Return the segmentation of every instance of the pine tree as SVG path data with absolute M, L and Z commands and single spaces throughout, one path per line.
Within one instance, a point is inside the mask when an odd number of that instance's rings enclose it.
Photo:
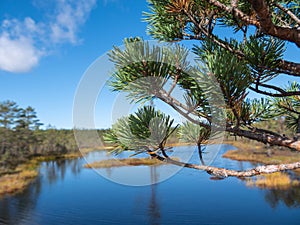
M 225 123 L 225 131 L 233 135 L 247 138 L 268 144 L 281 146 L 300 151 L 300 140 L 296 140 L 300 129 L 300 114 L 299 103 L 300 89 L 296 79 L 300 76 L 300 63 L 289 61 L 283 57 L 288 44 L 300 48 L 300 13 L 298 1 L 276 1 L 254 0 L 231 1 L 225 0 L 165 0 L 149 0 L 149 12 L 144 13 L 144 19 L 148 24 L 148 33 L 154 38 L 161 41 L 174 42 L 189 41 L 195 45 L 190 49 L 176 43 L 170 47 L 152 46 L 141 38 L 133 38 L 125 39 L 125 49 L 114 47 L 109 56 L 115 67 L 110 85 L 114 91 L 126 92 L 128 97 L 134 102 L 143 103 L 156 98 L 168 104 L 189 121 L 204 129 L 212 131 L 221 127 L 223 113 L 226 114 Z M 198 166 L 193 166 L 221 176 L 250 176 L 265 172 L 299 168 L 300 162 L 296 164 L 255 169 L 251 172 L 239 173 L 235 171 L 228 171 Z M 295 137 L 288 137 L 284 134 L 268 129 L 258 127 L 260 122 L 282 117 L 288 128 L 293 130 Z M 295 80 L 288 85 L 284 86 L 273 85 L 271 82 L 275 77 L 285 76 Z M 179 101 L 172 93 L 175 87 L 179 87 L 184 93 L 185 102 Z M 189 50 L 197 56 L 196 64 L 190 65 L 188 57 Z M 249 91 L 262 95 L 262 99 L 249 99 Z M 217 104 L 213 108 L 210 104 L 212 97 Z M 229 33 L 229 38 L 223 37 L 222 33 Z M 171 88 L 167 89 L 165 84 L 171 84 Z M 220 117 L 220 121 L 214 119 Z

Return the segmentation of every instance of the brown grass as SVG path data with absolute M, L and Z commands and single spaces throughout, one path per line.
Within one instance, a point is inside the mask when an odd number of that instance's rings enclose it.
M 126 158 L 124 159 L 111 159 L 103 160 L 91 163 L 84 165 L 85 168 L 106 168 L 115 167 L 130 166 L 134 166 L 147 165 L 145 166 L 159 165 L 164 164 L 163 162 L 156 159 L 146 158 Z
M 0 171 L 0 197 L 6 194 L 14 194 L 20 192 L 26 188 L 30 183 L 38 174 L 37 169 L 40 163 L 44 161 L 52 161 L 60 159 L 72 159 L 82 157 L 82 155 L 92 151 L 99 150 L 106 150 L 111 148 L 109 147 L 98 149 L 93 148 L 87 149 L 83 149 L 81 152 L 79 151 L 66 154 L 51 155 L 45 156 L 33 156 L 32 159 L 14 169 L 4 169 Z
M 78 158 L 83 156 L 83 155 L 79 150 L 78 152 L 74 152 L 65 154 L 49 155 L 45 156 L 35 156 L 30 160 L 29 164 L 35 163 L 39 164 L 37 163 L 48 161 L 53 161 L 63 159 L 73 159 Z
M 0 177 L 0 196 L 2 196 L 6 194 L 13 194 L 21 191 L 26 187 L 27 187 L 32 180 L 38 175 L 38 172 L 35 170 L 24 170 L 24 171 L 14 174 L 5 175 Z
M 276 147 L 270 147 L 269 150 L 266 148 L 264 144 L 259 143 L 250 141 L 251 142 L 247 142 L 238 141 L 234 142 L 228 142 L 226 143 L 231 144 L 237 148 L 239 149 L 237 150 L 230 150 L 226 152 L 223 156 L 223 157 L 232 159 L 233 160 L 244 161 L 248 161 L 261 163 L 268 164 L 272 164 L 291 163 L 300 161 L 300 152 L 293 152 L 288 149 L 285 149 L 281 150 Z M 267 151 L 271 152 L 271 156 L 267 156 Z
M 184 146 L 195 145 L 195 143 L 183 142 L 177 142 L 175 143 L 168 143 L 167 142 L 166 147 L 171 147 Z
M 288 149 L 281 149 L 277 147 L 270 147 L 267 149 L 265 145 L 254 141 L 248 141 L 241 140 L 237 141 L 230 141 L 224 142 L 235 146 L 239 150 L 229 150 L 222 156 L 233 160 L 254 162 L 266 164 L 276 164 L 291 163 L 300 161 L 300 152 L 293 152 Z M 289 175 L 283 172 L 277 172 L 275 173 L 262 175 L 254 178 L 250 178 L 246 179 L 246 186 L 254 186 L 262 188 L 287 189 L 291 187 L 300 185 L 300 181 L 292 179 Z M 300 175 L 300 169 L 294 171 L 295 173 Z M 267 151 L 271 152 L 270 156 L 267 155 Z
M 256 180 L 252 179 L 248 179 L 246 182 L 246 185 L 249 186 L 255 186 L 264 189 L 268 189 L 272 188 L 275 189 L 279 189 L 284 190 L 294 186 L 299 186 L 300 182 L 297 180 L 292 180 L 288 174 L 281 172 L 275 172 L 277 173 L 268 174 L 256 177 Z
M 95 151 L 106 151 L 113 150 L 114 148 L 114 146 L 99 146 L 97 147 L 91 147 L 81 148 L 80 151 L 83 155 L 84 154 Z
M 36 156 L 24 164 L 19 165 L 17 168 L 13 169 L 8 169 L 1 172 L 0 179 L 0 197 L 6 194 L 14 194 L 20 192 L 26 188 L 30 183 L 38 174 L 37 168 L 38 168 L 40 163 L 44 161 L 51 161 L 59 159 L 68 159 L 77 158 L 82 156 L 80 152 L 73 153 L 61 155 L 40 156 Z
M 39 165 L 39 161 L 35 159 L 34 159 L 24 164 L 21 164 L 8 174 L 0 176 L 0 197 L 6 194 L 14 194 L 20 192 L 26 188 L 30 183 L 38 174 L 38 173 L 37 169 Z

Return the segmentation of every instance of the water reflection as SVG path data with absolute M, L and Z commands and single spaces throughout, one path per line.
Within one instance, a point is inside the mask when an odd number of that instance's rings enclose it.
M 298 186 L 294 187 L 292 187 L 286 190 L 278 190 L 274 189 L 270 190 L 266 190 L 265 199 L 268 204 L 273 208 L 276 208 L 281 202 L 285 204 L 287 207 L 292 208 L 296 208 L 300 207 L 300 187 Z
M 150 169 L 150 171 L 151 181 L 152 185 L 150 185 L 151 191 L 151 197 L 149 203 L 149 212 L 148 210 L 149 216 L 149 220 L 151 225 L 159 225 L 160 223 L 160 217 L 161 217 L 159 204 L 156 193 L 158 177 L 158 174 L 156 170 L 156 166 L 152 166 Z
M 0 224 L 23 224 L 22 221 L 29 217 L 32 212 L 33 212 L 40 193 L 42 184 L 40 175 L 35 181 L 31 183 L 29 187 L 21 193 L 11 197 L 3 197 L 0 201 Z
M 39 175 L 23 192 L 12 196 L 6 196 L 0 199 L 0 224 L 9 224 L 16 225 L 20 224 L 22 225 L 30 218 L 34 211 L 42 189 L 44 185 L 49 184 L 54 185 L 59 179 L 64 181 L 66 171 L 69 167 L 72 172 L 74 176 L 80 173 L 82 166 L 80 163 L 80 159 L 73 159 L 71 160 L 63 160 L 51 161 L 42 163 L 40 168 Z
M 282 203 L 286 206 L 290 208 L 299 208 L 300 206 L 300 186 L 298 185 L 294 186 L 292 185 L 287 189 L 283 189 L 277 188 L 269 189 L 261 188 L 257 187 L 257 188 L 262 189 L 265 193 L 265 201 L 274 209 L 278 207 Z M 286 173 L 290 175 L 291 180 L 300 180 L 300 176 L 293 172 L 294 171 L 289 171 Z M 253 168 L 261 165 L 262 164 L 251 162 L 251 164 Z
M 54 184 L 58 179 L 63 181 L 65 177 L 66 170 L 70 170 L 74 176 L 78 175 L 81 171 L 82 167 L 82 160 L 79 158 L 75 159 L 66 159 L 54 161 L 45 162 L 41 164 L 41 166 L 40 173 L 44 175 L 46 177 L 46 181 L 51 184 Z
M 201 200 L 197 201 L 197 194 L 195 195 L 196 188 L 189 188 L 194 185 L 198 187 L 205 196 L 200 197 L 212 199 L 212 201 L 206 201 L 207 207 L 209 209 L 216 207 L 216 201 L 220 201 L 220 205 L 222 205 L 222 199 L 214 199 L 214 195 L 219 195 L 209 189 L 221 190 L 225 188 L 227 190 L 235 190 L 232 194 L 233 198 L 237 196 L 241 197 L 248 193 L 254 196 L 248 203 L 258 203 L 265 207 L 259 210 L 266 210 L 271 207 L 276 208 L 287 215 L 288 208 L 300 208 L 300 187 L 293 187 L 287 190 L 261 190 L 254 188 L 248 190 L 244 183 L 241 186 L 237 179 L 218 181 L 209 181 L 205 173 L 194 172 L 188 169 L 184 170 L 178 175 L 166 182 L 155 184 L 160 178 L 162 168 L 154 166 L 148 167 L 147 175 L 151 181 L 152 185 L 144 187 L 128 187 L 113 185 L 106 180 L 98 177 L 94 177 L 94 172 L 88 169 L 84 169 L 85 160 L 80 159 L 62 160 L 42 163 L 39 176 L 24 192 L 13 196 L 0 199 L 0 224 L 11 224 L 15 225 L 34 224 L 33 221 L 37 224 L 44 224 L 39 222 L 40 217 L 42 222 L 51 217 L 57 216 L 50 224 L 59 224 L 57 222 L 61 220 L 78 220 L 82 218 L 83 222 L 93 219 L 96 221 L 108 221 L 118 216 L 123 219 L 126 219 L 118 210 L 125 207 L 130 217 L 130 210 L 133 205 L 135 215 L 142 220 L 144 224 L 158 225 L 166 223 L 166 217 L 172 224 L 172 215 L 168 215 L 169 212 L 177 212 L 177 208 L 182 208 L 184 213 L 185 207 L 191 211 L 189 216 L 197 218 L 199 212 L 196 208 Z M 221 151 L 213 165 L 223 167 L 242 170 L 257 166 L 246 162 L 239 162 L 222 158 L 222 155 L 226 149 L 231 149 L 226 147 Z M 226 200 L 226 209 L 237 210 L 234 204 Z M 168 209 L 169 202 L 182 202 L 184 198 L 187 204 L 181 205 L 171 203 Z M 56 196 L 60 201 L 53 199 L 52 206 L 49 202 L 52 196 Z M 90 157 L 98 158 L 97 153 L 91 153 Z M 195 158 L 191 159 L 199 161 L 197 153 L 195 150 Z M 131 221 L 121 221 L 125 224 L 132 224 Z M 72 179 L 80 174 L 81 174 L 80 179 Z M 111 173 L 112 169 L 106 169 L 107 173 Z M 126 167 L 117 169 L 126 171 Z M 90 191 L 82 193 L 82 189 Z M 184 197 L 177 193 L 185 193 Z M 231 195 L 231 192 L 226 192 L 226 195 Z M 254 192 L 259 193 L 256 198 Z M 87 224 L 98 224 L 91 222 Z M 264 197 L 260 197 L 263 192 Z M 137 201 L 132 201 L 132 197 Z M 53 194 L 54 188 L 56 192 Z M 284 209 L 283 205 L 287 205 Z M 73 206 L 70 208 L 65 206 Z M 116 216 L 116 212 L 120 213 Z M 101 214 L 102 211 L 106 213 Z

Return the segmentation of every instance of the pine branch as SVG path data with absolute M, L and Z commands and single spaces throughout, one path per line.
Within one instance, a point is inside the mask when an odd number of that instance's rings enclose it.
M 257 92 L 257 93 L 266 95 L 272 97 L 285 97 L 297 95 L 300 95 L 300 91 L 286 91 L 281 88 L 280 88 L 276 86 L 271 85 L 258 82 L 255 83 L 255 88 L 251 87 L 248 88 L 251 90 Z M 260 86 L 263 87 L 270 89 L 272 89 L 279 92 L 280 93 L 273 93 L 266 91 L 260 90 L 259 88 Z
M 167 94 L 169 97 L 173 91 L 174 90 L 176 86 L 178 81 L 179 75 L 175 75 L 175 78 L 171 87 Z
M 212 41 L 221 47 L 235 54 L 240 57 L 244 57 L 245 56 L 243 52 L 237 49 L 236 49 L 227 42 L 208 32 L 207 29 L 206 29 L 199 24 L 192 14 L 188 11 L 184 11 L 185 14 L 196 27 L 207 37 L 211 38 Z M 200 35 L 189 35 L 189 37 L 198 40 L 202 40 L 204 39 L 198 36 Z
M 149 150 L 148 153 L 152 158 L 155 158 L 161 161 L 175 165 L 188 168 L 205 171 L 209 174 L 216 177 L 220 178 L 235 177 L 250 177 L 259 175 L 263 174 L 267 174 L 281 171 L 292 170 L 299 168 L 300 168 L 300 162 L 291 163 L 287 164 L 271 165 L 259 166 L 252 169 L 241 171 L 233 170 L 222 168 L 212 166 L 198 165 L 189 163 L 185 163 L 180 161 L 174 160 L 168 157 L 163 157 L 154 152 L 153 152 Z
M 259 18 L 259 20 L 251 18 L 251 17 L 245 14 L 236 7 L 229 7 L 219 1 L 213 0 L 208 0 L 208 2 L 217 7 L 229 13 L 233 13 L 233 15 L 241 20 L 247 24 L 253 25 L 260 29 L 261 28 L 266 33 L 273 36 L 281 39 L 290 41 L 294 43 L 300 48 L 300 31 L 295 29 L 277 26 L 273 24 L 270 12 L 266 3 L 264 0 L 247 0 L 252 6 L 256 13 Z
M 248 0 L 248 1 L 252 6 L 256 13 L 259 18 L 259 23 L 257 24 L 252 24 L 254 25 L 258 28 L 262 28 L 262 29 L 266 34 L 271 35 L 275 37 L 295 43 L 299 48 L 300 46 L 300 30 L 295 29 L 293 28 L 289 28 L 277 26 L 273 24 L 270 12 L 267 3 L 263 0 Z
M 169 105 L 173 108 L 180 114 L 193 123 L 197 124 L 206 128 L 210 128 L 211 127 L 207 124 L 199 121 L 188 115 L 191 114 L 198 117 L 202 117 L 206 119 L 210 122 L 211 118 L 208 116 L 198 112 L 193 111 L 191 113 L 187 106 L 184 105 L 172 97 L 167 95 L 166 91 L 162 90 L 160 90 L 160 93 L 157 93 L 156 96 L 158 98 Z
M 300 77 L 300 63 L 297 63 L 285 60 L 281 60 L 279 65 L 278 72 L 284 73 L 290 75 L 298 77 Z
M 288 111 L 289 111 L 298 115 L 300 115 L 300 112 L 297 111 L 289 107 L 283 106 L 285 105 L 281 105 L 278 107 L 280 107 L 287 110 Z
M 299 27 L 300 25 L 300 19 L 291 11 L 280 4 L 275 2 L 275 6 L 277 7 L 291 17 L 298 25 Z
M 240 58 L 245 58 L 245 54 L 242 50 L 234 48 L 230 43 L 219 38 L 211 33 L 210 33 L 203 27 L 199 24 L 192 14 L 188 11 L 184 11 L 185 14 L 189 19 L 202 33 L 203 34 L 216 44 L 221 47 L 236 55 Z M 300 63 L 297 63 L 285 60 L 280 60 L 278 64 L 279 64 L 278 68 L 273 70 L 275 71 L 274 72 L 284 73 L 285 74 L 300 77 Z M 202 41 L 203 37 L 200 36 L 202 35 L 197 35 L 187 34 L 185 31 L 183 34 L 188 37 L 189 37 L 189 40 L 198 40 Z
M 247 128 L 253 132 L 257 132 L 273 135 L 279 137 L 277 138 L 281 138 L 283 139 L 284 137 L 278 133 L 268 130 L 260 128 L 259 128 L 252 126 L 246 126 Z
M 232 12 L 235 17 L 239 18 L 239 19 L 247 24 L 251 24 L 257 26 L 261 25 L 260 24 L 259 21 L 253 18 L 252 18 L 241 11 L 236 7 L 229 7 L 224 4 L 223 5 L 220 1 L 212 0 L 208 0 L 209 3 L 224 11 L 225 11 L 231 14 Z
M 291 139 L 279 137 L 279 136 L 274 135 L 266 133 L 261 133 L 245 130 L 238 128 L 226 127 L 226 131 L 234 134 L 241 137 L 245 137 L 249 139 L 264 143 L 268 143 L 272 145 L 282 146 L 285 147 L 295 150 L 300 151 L 300 141 L 295 141 Z

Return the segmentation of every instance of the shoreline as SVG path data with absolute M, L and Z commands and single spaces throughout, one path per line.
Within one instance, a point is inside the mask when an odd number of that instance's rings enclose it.
M 236 142 L 232 141 L 228 141 L 224 143 L 226 143 L 231 145 L 237 148 L 236 150 L 229 150 L 224 153 L 222 157 L 232 159 L 230 160 L 243 161 L 257 163 L 261 163 L 265 165 L 276 164 L 280 164 L 291 163 L 300 161 L 300 152 L 294 152 L 288 149 L 283 150 L 278 147 L 268 147 L 260 143 L 252 142 L 251 141 L 247 143 L 239 141 Z M 246 178 L 245 181 L 246 186 L 250 187 L 256 187 L 261 189 L 265 189 L 286 190 L 294 187 L 299 188 L 300 184 L 300 181 L 289 173 L 283 171 L 279 172 L 261 175 L 255 176 L 257 177 Z M 295 175 L 300 175 L 300 168 L 293 171 Z
M 75 152 L 73 153 L 69 153 L 62 155 L 37 156 L 33 156 L 29 161 L 19 165 L 14 169 L 8 169 L 1 172 L 0 179 L 0 198 L 4 197 L 7 195 L 13 195 L 23 191 L 39 174 L 38 170 L 41 162 L 52 161 L 57 160 L 68 159 L 72 159 L 82 157 L 84 155 L 80 152 Z
M 263 144 L 254 142 L 250 142 L 246 143 L 239 140 L 240 141 L 224 141 L 223 145 L 224 144 L 230 144 L 238 149 L 233 150 L 229 150 L 225 153 L 224 153 L 222 157 L 231 159 L 231 160 L 252 162 L 256 163 L 271 164 L 292 163 L 300 161 L 300 152 L 292 151 L 288 149 L 281 149 L 277 147 L 267 147 Z
M 0 198 L 8 195 L 12 195 L 23 191 L 38 175 L 38 169 L 41 162 L 65 159 L 72 159 L 82 157 L 86 154 L 93 151 L 108 151 L 113 149 L 113 146 L 102 146 L 104 147 L 87 148 L 83 148 L 79 151 L 62 155 L 34 156 L 27 162 L 18 166 L 13 170 L 2 171 L 0 178 Z M 263 144 L 251 141 L 235 140 L 226 140 L 221 144 L 229 144 L 238 149 L 233 150 L 229 150 L 222 155 L 222 157 L 238 161 L 245 161 L 257 163 L 270 164 L 290 163 L 293 162 L 300 161 L 300 152 L 285 151 L 277 149 L 273 147 L 266 148 Z M 171 143 L 166 146 L 170 147 L 194 145 L 190 143 Z M 295 172 L 300 174 L 300 169 L 295 171 Z M 271 151 L 271 155 L 267 154 Z
M 13 169 L 6 169 L 0 172 L 0 198 L 4 197 L 7 195 L 13 195 L 23 191 L 38 175 L 38 169 L 41 162 L 45 162 L 50 161 L 68 159 L 81 158 L 86 154 L 93 151 L 108 151 L 114 147 L 108 146 L 102 146 L 104 147 L 87 148 L 83 148 L 75 152 L 68 153 L 60 155 L 59 154 L 45 155 L 38 155 L 34 156 L 26 162 L 19 165 Z

